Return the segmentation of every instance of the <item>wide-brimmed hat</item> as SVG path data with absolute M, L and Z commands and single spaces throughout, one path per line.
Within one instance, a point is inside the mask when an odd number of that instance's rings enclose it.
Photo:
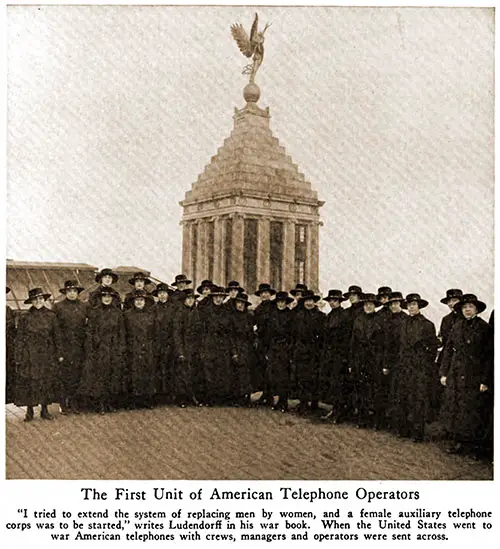
M 241 301 L 244 302 L 247 307 L 250 305 L 251 305 L 251 303 L 248 298 L 248 296 L 246 293 L 242 292 L 241 292 L 234 298 L 236 302 L 237 301 Z
M 278 291 L 275 296 L 275 300 L 278 301 L 284 301 L 288 304 L 292 303 L 294 300 L 290 295 L 289 297 L 288 292 L 284 291 Z
M 180 283 L 183 282 L 187 284 L 191 284 L 193 282 L 187 278 L 186 275 L 182 274 L 180 274 L 175 276 L 175 279 L 172 285 L 176 286 Z
M 143 298 L 146 300 L 151 300 L 153 299 L 152 295 L 147 292 L 147 291 L 140 289 L 131 292 L 130 297 L 134 300 L 138 298 Z
M 49 293 L 44 293 L 42 289 L 40 288 L 35 288 L 28 291 L 28 297 L 24 302 L 24 304 L 28 304 L 32 302 L 35 298 L 42 296 L 43 296 L 44 300 L 47 300 L 52 295 Z
M 151 293 L 153 296 L 158 297 L 158 293 L 162 291 L 168 292 L 169 295 L 172 295 L 173 291 L 167 284 L 163 283 L 159 283 L 156 287 Z
M 444 304 L 447 304 L 448 300 L 452 298 L 456 298 L 461 299 L 463 295 L 463 294 L 462 290 L 458 289 L 448 289 L 446 292 L 446 297 L 443 298 L 439 301 Z
M 300 298 L 300 301 L 303 302 L 306 300 L 311 299 L 315 302 L 318 302 L 321 298 L 321 296 L 317 295 L 311 290 L 306 290 Z
M 298 292 L 299 292 L 303 293 L 308 290 L 308 286 L 305 284 L 301 283 L 297 283 L 294 289 L 290 290 L 290 294 L 295 297 Z
M 208 295 L 212 296 L 216 296 L 219 295 L 226 296 L 227 294 L 224 287 L 213 285 L 211 288 L 210 294 Z
M 64 294 L 69 290 L 73 289 L 78 291 L 78 293 L 81 293 L 84 289 L 83 287 L 79 286 L 77 282 L 73 280 L 69 280 L 64 282 L 64 287 L 60 289 L 60 293 Z
M 475 305 L 478 313 L 483 312 L 486 308 L 486 304 L 478 299 L 476 295 L 472 294 L 463 294 L 459 303 L 455 304 L 454 309 L 459 313 L 462 309 L 463 305 L 470 303 Z
M 276 290 L 272 288 L 270 284 L 268 283 L 260 283 L 258 289 L 255 293 L 256 296 L 260 296 L 262 292 L 268 292 L 272 295 L 276 295 Z
M 381 297 L 386 296 L 388 297 L 392 292 L 392 290 L 391 288 L 387 286 L 383 286 L 383 287 L 378 288 L 377 295 L 378 299 L 380 300 Z
M 202 281 L 196 290 L 198 293 L 202 293 L 202 290 L 205 288 L 209 288 L 209 289 L 214 285 L 212 280 L 206 279 Z
M 397 292 L 391 292 L 391 294 L 389 296 L 389 303 L 392 302 L 398 301 L 403 302 L 404 300 L 403 294 L 401 292 L 395 291 Z
M 99 292 L 102 298 L 103 295 L 110 295 L 119 297 L 119 293 L 113 288 L 111 287 L 104 287 L 99 290 Z
M 355 294 L 362 295 L 363 293 L 362 288 L 359 286 L 355 285 L 351 285 L 350 287 L 349 285 L 348 291 L 344 293 L 344 297 L 348 298 L 350 296 L 348 295 Z
M 402 303 L 402 307 L 406 309 L 408 305 L 408 303 L 413 302 L 417 302 L 420 309 L 424 308 L 428 306 L 428 301 L 421 298 L 420 294 L 416 293 L 411 293 L 407 295 L 405 299 Z
M 333 300 L 337 300 L 341 302 L 345 301 L 347 298 L 343 296 L 343 294 L 341 290 L 337 289 L 330 289 L 327 296 L 326 296 L 322 298 L 326 301 Z
M 184 300 L 185 299 L 188 297 L 194 297 L 196 300 L 199 296 L 195 293 L 193 289 L 189 288 L 185 289 L 181 291 L 185 294 Z
M 118 274 L 114 273 L 111 268 L 104 268 L 95 275 L 95 281 L 99 283 L 100 283 L 103 277 L 108 275 L 112 277 L 113 281 L 113 283 L 116 283 L 119 277 Z
M 244 288 L 240 286 L 239 282 L 234 280 L 233 280 L 228 283 L 226 288 L 225 291 L 228 292 L 231 290 L 238 290 L 238 292 L 244 292 Z
M 379 306 L 380 305 L 380 301 L 378 299 L 377 295 L 376 295 L 372 293 L 363 293 L 360 298 L 360 301 L 364 303 L 369 302 L 371 302 L 375 304 L 375 306 Z
M 133 277 L 129 279 L 129 284 L 134 285 L 136 280 L 142 280 L 147 284 L 151 284 L 151 280 L 148 277 L 144 272 L 136 272 L 133 276 Z

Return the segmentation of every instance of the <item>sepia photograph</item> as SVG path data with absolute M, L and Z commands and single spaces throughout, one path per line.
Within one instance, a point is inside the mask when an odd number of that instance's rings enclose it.
M 493 480 L 494 320 L 494 67 L 495 11 L 493 7 L 364 7 L 72 5 L 9 5 L 6 10 L 7 76 L 5 455 L 5 479 L 96 480 L 402 480 Z

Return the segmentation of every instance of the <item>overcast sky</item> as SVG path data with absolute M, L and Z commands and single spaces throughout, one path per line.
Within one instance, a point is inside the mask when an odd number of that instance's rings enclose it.
M 320 284 L 323 292 L 357 283 L 369 292 L 387 284 L 406 293 L 415 290 L 434 303 L 427 313 L 435 322 L 447 310 L 438 302 L 448 287 L 460 287 L 493 304 L 493 77 L 494 17 L 492 9 L 446 8 L 258 8 L 261 22 L 273 22 L 266 34 L 264 62 L 256 78 L 261 90 L 260 107 L 270 106 L 272 130 L 325 202 L 320 214 L 324 223 L 320 233 Z M 7 257 L 18 260 L 85 262 L 98 266 L 135 265 L 149 270 L 169 282 L 181 267 L 181 199 L 231 131 L 234 106 L 242 108 L 245 79 L 240 73 L 246 61 L 231 38 L 230 24 L 240 21 L 249 30 L 254 14 L 253 8 L 90 6 L 8 7 L 8 228 Z

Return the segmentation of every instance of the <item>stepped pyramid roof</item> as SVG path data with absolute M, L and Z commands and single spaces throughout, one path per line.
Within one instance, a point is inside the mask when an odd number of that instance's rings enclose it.
M 269 108 L 262 109 L 254 102 L 248 102 L 245 107 L 239 110 L 235 108 L 233 131 L 216 153 L 187 193 L 181 205 L 186 206 L 195 203 L 233 195 L 274 198 L 284 201 L 321 206 L 322 202 L 318 201 L 317 192 L 312 189 L 311 184 L 299 170 L 271 130 Z

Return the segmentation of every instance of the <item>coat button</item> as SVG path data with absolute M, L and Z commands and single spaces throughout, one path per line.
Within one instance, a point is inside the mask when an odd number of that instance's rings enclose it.
M 471 342 L 469 338 L 467 341 L 467 344 L 470 344 Z

